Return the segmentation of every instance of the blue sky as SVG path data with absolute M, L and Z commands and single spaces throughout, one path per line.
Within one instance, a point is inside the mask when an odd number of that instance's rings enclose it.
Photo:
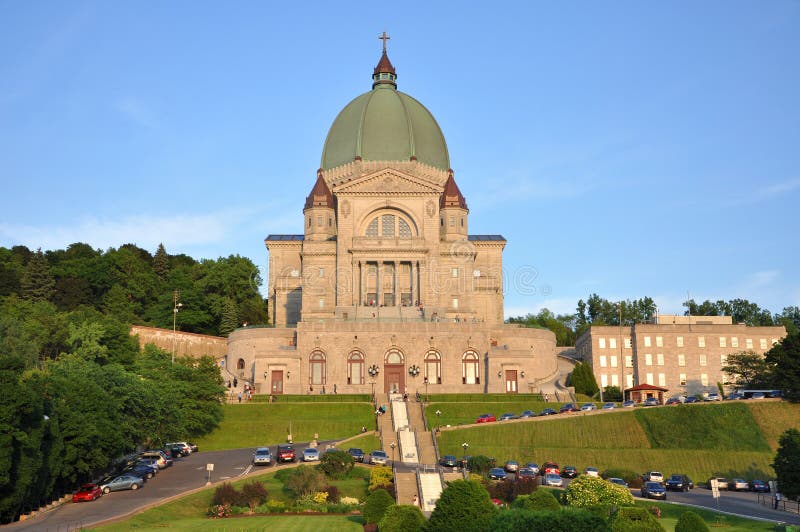
M 470 206 L 470 233 L 502 233 L 509 241 L 505 254 L 507 316 L 534 312 L 545 306 L 557 312 L 573 312 L 577 300 L 595 292 L 608 299 L 655 297 L 662 313 L 682 313 L 687 291 L 696 300 L 744 297 L 774 311 L 800 303 L 797 207 L 800 203 L 800 7 L 797 1 L 551 2 L 406 2 L 67 2 L 0 2 L 0 245 L 52 249 L 80 240 L 102 249 L 131 241 L 152 251 L 162 241 L 170 252 L 210 258 L 240 253 L 266 269 L 265 236 L 270 233 L 302 233 L 302 203 L 313 184 L 327 130 L 341 107 L 370 88 L 370 74 L 380 55 L 379 33 L 386 30 L 400 89 L 419 99 L 436 117 L 446 137 L 458 183 Z

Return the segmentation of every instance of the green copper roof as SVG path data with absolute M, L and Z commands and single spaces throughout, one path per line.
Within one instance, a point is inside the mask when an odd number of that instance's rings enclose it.
M 321 169 L 326 170 L 350 162 L 359 157 L 364 160 L 395 161 L 408 161 L 415 157 L 419 161 L 446 170 L 450 168 L 448 151 L 444 137 L 434 117 L 419 101 L 404 93 L 397 91 L 393 83 L 379 84 L 370 91 L 355 98 L 339 113 L 329 131 L 322 154 Z

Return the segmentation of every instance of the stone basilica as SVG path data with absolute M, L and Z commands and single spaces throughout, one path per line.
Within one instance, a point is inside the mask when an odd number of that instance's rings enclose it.
M 502 253 L 507 241 L 500 235 L 469 235 L 467 203 L 455 181 L 444 136 L 432 114 L 420 102 L 397 89 L 397 75 L 385 49 L 372 75 L 372 89 L 349 102 L 336 117 L 327 135 L 317 176 L 303 209 L 303 234 L 268 236 L 265 241 L 269 254 L 268 295 L 272 327 L 243 327 L 229 334 L 227 369 L 260 393 L 381 393 L 395 391 L 442 393 L 537 392 L 557 374 L 555 338 L 552 332 L 503 324 Z

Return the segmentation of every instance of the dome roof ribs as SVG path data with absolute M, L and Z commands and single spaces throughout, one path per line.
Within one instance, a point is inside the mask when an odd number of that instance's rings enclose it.
M 466 201 L 455 181 L 453 171 L 449 170 L 447 181 L 445 183 L 444 190 L 440 199 L 440 209 L 447 208 L 459 208 L 468 210 Z
M 334 199 L 330 189 L 324 179 L 321 168 L 318 172 L 317 180 L 306 200 L 304 209 L 315 207 L 323 207 L 334 208 Z

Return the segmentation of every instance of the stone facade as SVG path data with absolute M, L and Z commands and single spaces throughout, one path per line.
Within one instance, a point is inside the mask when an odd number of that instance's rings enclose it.
M 598 385 L 628 388 L 641 384 L 649 384 L 669 389 L 667 396 L 685 394 L 694 395 L 718 390 L 717 382 L 727 383 L 727 379 L 721 370 L 728 355 L 744 351 L 753 351 L 762 355 L 786 335 L 785 327 L 749 327 L 742 324 L 733 324 L 730 316 L 683 316 L 661 315 L 654 323 L 627 325 L 622 327 L 610 326 L 593 326 L 576 341 L 576 350 L 580 358 L 591 364 Z

